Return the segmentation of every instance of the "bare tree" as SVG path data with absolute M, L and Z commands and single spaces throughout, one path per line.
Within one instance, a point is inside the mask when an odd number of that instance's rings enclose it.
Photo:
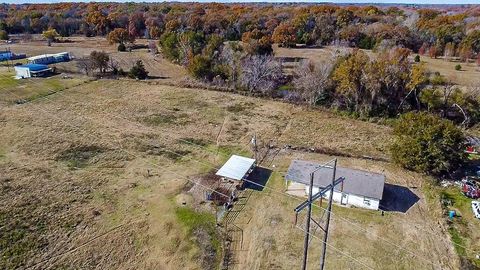
M 155 41 L 151 40 L 150 40 L 148 44 L 148 46 L 149 50 L 152 55 L 156 55 L 158 52 L 158 48 Z
M 84 74 L 89 75 L 90 71 L 92 70 L 93 66 L 92 62 L 90 58 L 85 56 L 80 58 L 79 57 L 76 61 L 76 64 L 80 71 L 86 73 Z
M 107 68 L 111 70 L 115 74 L 117 74 L 120 67 L 119 62 L 115 60 L 112 58 L 110 58 L 108 63 L 108 67 Z
M 98 69 L 102 74 L 105 73 L 109 66 L 109 59 L 110 59 L 107 53 L 103 51 L 92 51 L 90 55 L 90 60 L 92 64 L 92 70 L 94 69 Z
M 245 58 L 243 61 L 242 69 L 240 77 L 240 82 L 242 87 L 253 93 L 258 92 L 266 94 L 274 90 L 282 76 L 281 64 L 275 60 L 273 56 L 259 55 L 253 55 Z
M 316 64 L 310 61 L 302 61 L 299 68 L 295 72 L 295 79 L 293 80 L 293 84 L 296 92 L 310 105 L 315 105 L 320 99 L 326 95 L 326 92 L 331 83 L 330 75 L 333 69 L 333 65 L 334 61 L 324 62 L 320 64 Z
M 179 35 L 178 40 L 177 46 L 178 46 L 180 53 L 180 62 L 183 66 L 187 66 L 189 61 L 189 57 L 192 53 L 191 50 L 190 39 L 188 35 L 184 33 Z
M 239 75 L 240 71 L 240 65 L 241 59 L 244 54 L 238 47 L 239 45 L 232 42 L 228 42 L 222 49 L 220 56 L 220 61 L 226 64 L 228 71 L 229 82 L 230 86 L 236 87 L 237 85 Z
M 462 127 L 467 127 L 470 125 L 471 119 L 470 112 L 468 109 L 468 102 L 461 102 L 463 101 L 472 100 L 476 100 L 476 101 L 480 100 L 480 81 L 476 82 L 474 82 L 470 85 L 466 87 L 465 91 L 463 91 L 463 100 L 456 100 L 452 105 L 452 107 L 457 108 L 462 114 L 464 118 L 464 119 L 461 124 Z

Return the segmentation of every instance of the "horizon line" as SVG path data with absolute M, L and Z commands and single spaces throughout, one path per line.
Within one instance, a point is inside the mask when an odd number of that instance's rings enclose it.
M 156 1 L 134 0 L 130 1 L 118 0 L 105 0 L 92 1 L 88 0 L 68 1 L 61 0 L 41 1 L 32 0 L 18 3 L 20 2 L 13 0 L 12 1 L 2 2 L 0 4 L 9 5 L 14 4 L 18 5 L 39 4 L 49 4 L 72 3 L 117 3 L 121 4 L 132 3 L 139 3 L 137 4 L 145 3 L 149 4 L 174 3 L 211 3 L 234 4 L 246 4 L 250 3 L 261 4 L 323 4 L 346 5 L 364 5 L 368 4 L 373 5 L 403 5 L 426 6 L 460 6 L 464 5 L 475 6 L 480 5 L 477 0 L 464 0 L 465 2 L 461 0 L 454 1 L 446 0 L 425 0 L 421 2 L 414 0 L 408 0 L 404 2 L 396 2 L 399 0 L 367 1 L 346 0 L 338 1 L 333 1 L 299 0 L 292 1 L 278 0 L 271 0 L 269 1 L 261 0 L 231 1 L 227 0 L 221 1 L 198 0 L 198 1 L 183 0 L 169 1 Z

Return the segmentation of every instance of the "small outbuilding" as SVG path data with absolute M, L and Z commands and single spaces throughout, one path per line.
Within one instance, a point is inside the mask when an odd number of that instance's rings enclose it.
M 379 205 L 383 195 L 385 180 L 385 176 L 381 174 L 358 170 L 340 167 L 336 166 L 336 178 L 343 177 L 345 178 L 343 185 L 337 185 L 334 189 L 333 200 L 341 204 L 375 210 L 379 210 Z M 297 195 L 308 195 L 310 180 L 310 173 L 320 167 L 321 164 L 307 161 L 295 160 L 292 161 L 285 177 L 287 188 L 287 192 Z M 333 175 L 333 168 L 323 168 L 315 171 L 313 181 L 314 185 L 313 190 L 313 194 L 317 193 L 321 189 L 331 184 Z M 325 197 L 328 198 L 330 192 L 326 192 Z
M 40 77 L 48 75 L 51 71 L 51 67 L 50 69 L 47 65 L 37 64 L 28 64 L 24 65 L 14 66 L 16 74 L 15 78 L 20 79 L 28 78 L 33 77 Z
M 26 54 L 16 54 L 10 51 L 0 51 L 0 63 L 1 61 L 16 60 L 26 58 Z
M 71 55 L 67 52 L 60 52 L 62 53 L 50 54 L 46 54 L 34 56 L 28 58 L 28 62 L 31 64 L 43 64 L 45 65 L 57 63 L 70 61 L 71 59 Z
M 247 178 L 249 174 L 253 171 L 257 160 L 237 155 L 232 155 L 228 160 L 216 173 L 216 175 L 224 178 L 229 180 L 242 181 Z

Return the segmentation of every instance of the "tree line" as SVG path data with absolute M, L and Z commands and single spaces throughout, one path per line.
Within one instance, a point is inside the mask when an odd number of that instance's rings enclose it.
M 214 34 L 220 35 L 223 40 L 236 41 L 256 41 L 261 48 L 272 42 L 289 47 L 298 43 L 322 46 L 334 43 L 366 49 L 381 48 L 385 46 L 401 46 L 416 51 L 421 50 L 436 55 L 451 54 L 453 46 L 456 54 L 468 57 L 476 56 L 480 50 L 479 10 L 476 6 L 462 8 L 454 7 L 439 9 L 419 9 L 393 6 L 381 8 L 370 5 L 366 6 L 306 5 L 270 4 L 226 4 L 212 3 L 206 4 L 156 3 L 60 3 L 58 4 L 5 4 L 0 6 L 0 30 L 10 34 L 25 33 L 40 33 L 49 29 L 54 29 L 62 36 L 81 34 L 88 36 L 105 35 L 118 28 L 126 30 L 131 38 L 145 37 L 150 38 L 159 38 L 165 32 L 181 32 L 191 31 L 208 36 Z

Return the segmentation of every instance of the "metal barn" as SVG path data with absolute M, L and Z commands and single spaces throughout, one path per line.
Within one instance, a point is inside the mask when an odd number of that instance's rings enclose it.
M 47 65 L 35 64 L 27 64 L 25 65 L 15 66 L 15 70 L 16 74 L 15 78 L 20 79 L 34 77 L 41 77 L 47 75 L 51 72 L 51 67 L 50 69 Z

